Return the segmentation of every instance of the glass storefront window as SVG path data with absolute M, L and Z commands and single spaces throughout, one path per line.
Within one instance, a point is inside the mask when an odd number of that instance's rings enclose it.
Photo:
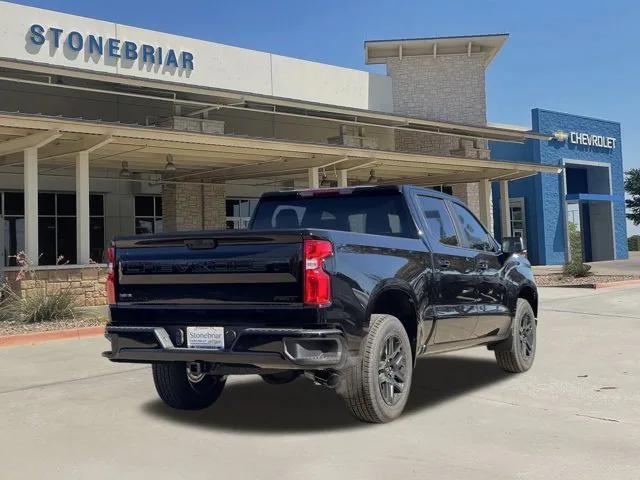
M 135 234 L 148 234 L 159 233 L 163 231 L 162 214 L 162 196 L 155 196 L 145 195 L 145 196 L 135 196 L 135 208 L 134 212 Z
M 53 265 L 61 263 L 68 263 L 73 264 L 77 262 L 76 203 L 75 193 L 57 193 L 41 192 L 38 196 L 38 240 L 40 252 L 39 265 Z M 0 212 L 4 217 L 4 234 L 5 262 L 7 266 L 16 266 L 15 257 L 16 253 L 24 250 L 24 197 L 22 192 L 5 192 L 0 194 Z M 90 256 L 93 261 L 100 263 L 104 261 L 104 209 L 103 194 L 90 194 Z
M 225 203 L 226 207 L 226 229 L 247 229 L 250 219 L 259 199 L 249 198 L 232 198 L 230 199 L 226 199 Z

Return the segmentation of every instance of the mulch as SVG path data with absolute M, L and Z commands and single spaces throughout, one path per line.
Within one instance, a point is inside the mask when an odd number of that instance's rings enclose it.
M 566 277 L 559 274 L 553 274 L 549 275 L 536 275 L 535 280 L 538 287 L 569 287 L 573 286 L 578 287 L 588 287 L 595 288 L 596 285 L 605 284 L 610 284 L 620 282 L 625 282 L 635 280 L 640 280 L 640 277 L 629 275 L 592 275 L 585 277 L 576 278 L 572 277 Z
M 48 322 L 30 323 L 26 323 L 15 321 L 8 321 L 0 322 L 0 336 L 9 335 L 14 335 L 38 332 L 43 332 L 57 330 L 64 330 L 106 325 L 106 318 L 98 316 L 86 316 L 65 320 L 59 320 Z

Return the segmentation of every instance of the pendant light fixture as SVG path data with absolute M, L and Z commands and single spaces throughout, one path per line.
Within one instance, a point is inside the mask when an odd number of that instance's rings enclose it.
M 128 162 L 126 161 L 122 161 L 122 167 L 118 175 L 122 178 L 130 178 L 131 176 L 131 172 L 128 168 Z
M 172 172 L 176 171 L 176 167 L 173 161 L 173 159 L 174 159 L 172 154 L 168 154 L 166 157 L 166 163 L 164 169 L 167 172 Z

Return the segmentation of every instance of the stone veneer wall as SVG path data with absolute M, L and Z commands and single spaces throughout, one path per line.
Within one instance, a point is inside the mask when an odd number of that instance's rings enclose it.
M 88 266 L 61 266 L 54 268 L 37 269 L 33 274 L 27 273 L 25 278 L 21 280 L 16 280 L 17 271 L 6 271 L 5 276 L 7 282 L 13 291 L 25 297 L 35 290 L 44 288 L 49 291 L 68 287 L 77 298 L 77 305 L 81 307 L 99 306 L 106 305 L 105 285 L 107 270 L 105 265 L 90 265 Z
M 219 184 L 203 185 L 204 210 L 203 223 L 203 229 L 226 229 L 226 214 L 225 191 L 225 186 Z
M 406 56 L 402 58 L 391 58 L 387 60 L 387 71 L 393 82 L 393 92 L 394 113 L 421 118 L 477 125 L 486 125 L 485 55 L 447 55 L 435 56 L 425 55 L 423 56 Z M 489 153 L 486 141 L 464 139 L 452 136 L 436 135 L 408 132 L 396 132 L 395 147 L 399 151 L 461 156 L 473 158 L 489 158 Z M 479 188 L 477 183 L 453 185 L 453 194 L 468 204 L 474 213 L 479 214 Z
M 163 230 L 168 232 L 186 230 L 219 229 L 224 229 L 226 218 L 225 195 L 225 186 L 219 184 L 182 183 L 178 184 L 163 184 Z

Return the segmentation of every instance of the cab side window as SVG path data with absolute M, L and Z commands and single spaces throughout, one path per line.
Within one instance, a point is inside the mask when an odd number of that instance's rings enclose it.
M 454 246 L 459 246 L 459 241 L 453 221 L 443 200 L 438 198 L 420 195 L 418 198 L 419 205 L 429 234 L 439 240 L 442 244 Z
M 456 203 L 451 203 L 460 231 L 463 246 L 476 250 L 489 251 L 494 251 L 494 245 L 485 229 L 481 224 L 471 213 L 468 209 Z

